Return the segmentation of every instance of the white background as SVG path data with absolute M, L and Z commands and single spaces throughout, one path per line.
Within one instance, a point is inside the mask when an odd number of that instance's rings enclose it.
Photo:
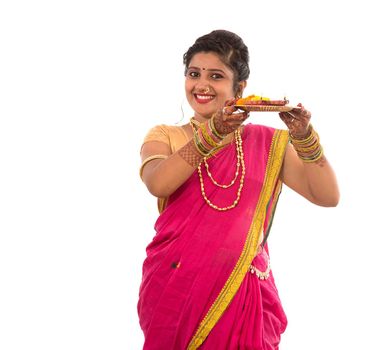
M 327 155 L 335 168 L 341 188 L 341 202 L 337 208 L 329 209 L 315 207 L 285 187 L 282 194 L 270 239 L 272 266 L 289 321 L 288 328 L 282 339 L 281 349 L 392 349 L 390 336 L 392 304 L 390 241 L 390 161 L 391 91 L 390 17 L 384 1 L 248 1 L 146 2 L 114 1 L 14 1 L 1 1 L 0 13 L 0 349 L 141 349 L 143 340 L 136 313 L 137 296 L 146 246 L 154 235 L 153 226 L 157 213 L 155 201 L 138 178 L 140 144 L 147 130 L 155 124 L 185 122 L 191 116 L 184 103 L 182 55 L 197 37 L 219 28 L 232 30 L 242 36 L 250 51 L 251 75 L 246 93 L 260 93 L 272 97 L 287 95 L 293 103 L 302 102 L 313 114 L 313 124 L 320 135 Z M 251 116 L 250 122 L 284 127 L 276 114 L 258 113 Z M 182 122 L 181 108 L 186 108 Z

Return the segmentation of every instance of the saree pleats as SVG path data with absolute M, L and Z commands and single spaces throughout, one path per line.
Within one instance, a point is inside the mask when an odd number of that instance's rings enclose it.
M 140 324 L 145 336 L 144 350 L 163 349 L 275 349 L 285 325 L 285 318 L 272 276 L 267 280 L 261 281 L 247 271 L 251 263 L 265 265 L 265 256 L 256 255 L 257 248 L 263 238 L 263 232 L 268 225 L 281 189 L 278 177 L 287 141 L 287 133 L 262 126 L 246 125 L 243 134 L 243 147 L 247 173 L 239 204 L 233 209 L 226 212 L 219 212 L 207 206 L 201 195 L 197 171 L 169 198 L 168 205 L 155 223 L 156 235 L 147 248 L 147 257 L 143 265 L 143 273 L 138 306 Z M 210 170 L 222 184 L 231 182 L 237 158 L 234 145 L 229 145 L 209 160 Z M 224 191 L 205 181 L 205 187 L 208 198 L 219 206 L 227 206 L 236 196 L 237 186 Z
M 286 329 L 287 321 L 274 282 L 272 274 L 267 280 L 260 281 L 255 275 L 248 273 L 245 277 L 241 286 L 230 305 L 223 315 L 221 319 L 213 329 L 199 349 L 202 350 L 254 350 L 258 349 L 267 350 L 274 350 L 278 349 L 281 333 Z M 267 266 L 267 254 L 265 250 L 262 255 L 258 255 L 251 264 L 256 266 L 261 270 L 265 270 Z

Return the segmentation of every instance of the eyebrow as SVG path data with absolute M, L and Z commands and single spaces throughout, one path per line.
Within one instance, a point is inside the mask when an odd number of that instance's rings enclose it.
M 223 71 L 223 70 L 215 68 L 211 68 L 213 69 L 204 69 L 207 71 L 221 72 L 221 73 L 225 74 L 227 73 Z M 192 66 L 189 66 L 187 70 L 191 69 L 200 70 L 202 70 L 198 67 Z

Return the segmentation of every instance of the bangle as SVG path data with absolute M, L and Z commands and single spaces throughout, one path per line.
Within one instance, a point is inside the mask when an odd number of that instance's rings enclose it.
M 153 160 L 158 159 L 165 159 L 169 157 L 167 155 L 163 155 L 159 154 L 157 155 L 153 155 L 146 158 L 142 163 L 140 168 L 139 173 L 140 178 L 142 178 L 142 173 L 144 168 L 146 164 Z
M 220 146 L 223 139 L 223 137 L 213 129 L 213 123 L 211 119 L 206 122 L 199 125 L 198 129 L 194 128 L 194 143 L 198 151 L 203 157 L 207 157 L 216 149 Z
M 209 155 L 209 151 L 204 148 L 200 143 L 200 142 L 195 135 L 193 142 L 194 141 L 195 146 L 199 154 L 203 156 L 203 157 L 207 157 Z
M 216 130 L 213 119 L 214 119 L 214 115 L 209 119 L 208 123 L 209 127 L 210 128 L 213 135 L 219 139 L 222 140 L 226 137 L 226 135 L 222 135 Z
M 290 141 L 292 144 L 298 155 L 298 157 L 306 163 L 310 163 L 318 161 L 323 155 L 323 149 L 320 143 L 319 135 L 315 132 L 312 125 L 310 125 L 310 135 L 305 138 L 301 139 L 297 139 L 290 134 Z
M 209 145 L 215 148 L 219 146 L 222 140 L 215 137 L 215 136 L 212 132 L 212 131 L 209 127 L 208 123 L 206 124 L 204 123 L 200 125 L 200 128 L 202 136 Z

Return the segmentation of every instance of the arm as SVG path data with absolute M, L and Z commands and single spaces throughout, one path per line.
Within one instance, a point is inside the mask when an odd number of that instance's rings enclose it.
M 291 144 L 289 144 L 286 151 L 281 176 L 282 181 L 289 187 L 313 203 L 322 206 L 329 207 L 333 207 L 337 205 L 339 201 L 339 191 L 337 181 L 333 169 L 324 155 L 319 161 L 311 163 L 305 163 L 298 157 L 297 153 Z
M 168 156 L 166 159 L 155 159 L 150 161 L 143 166 L 140 174 L 150 193 L 157 197 L 163 198 L 169 196 L 177 190 L 193 173 L 205 156 L 197 146 L 198 142 L 202 136 L 199 129 L 191 140 L 175 153 L 171 154 L 170 148 L 166 143 L 158 141 L 153 141 L 145 143 L 142 148 L 141 152 L 142 162 L 151 156 L 158 155 Z M 215 132 L 222 136 L 223 143 L 230 139 L 231 135 L 249 116 L 247 112 L 235 113 L 236 109 L 234 106 L 235 100 L 226 101 L 226 106 L 221 110 L 217 111 L 212 118 L 211 123 Z M 204 124 L 205 130 L 211 131 L 210 123 L 207 120 Z M 214 151 L 214 146 L 210 147 L 209 151 Z M 209 144 L 204 142 L 205 146 L 209 147 Z
M 203 158 L 198 152 L 192 139 L 186 144 L 180 150 L 172 154 L 169 146 L 163 142 L 153 141 L 145 143 L 142 148 L 141 153 L 142 161 L 153 155 L 166 155 L 169 157 L 165 159 L 157 159 L 149 161 L 144 167 L 141 176 L 143 181 L 152 195 L 162 198 L 169 196 L 189 178 Z
M 299 103 L 300 108 L 290 112 L 280 113 L 281 118 L 289 128 L 290 135 L 293 143 L 288 145 L 281 174 L 282 181 L 289 187 L 310 201 L 318 205 L 328 207 L 336 206 L 339 201 L 339 190 L 336 178 L 333 170 L 319 145 L 318 134 L 313 134 L 318 137 L 312 137 L 312 130 L 310 127 L 310 122 L 311 114 Z M 311 141 L 306 143 L 306 145 L 300 144 L 296 141 L 302 142 L 310 137 Z M 302 146 L 307 150 L 301 149 Z M 321 150 L 318 154 L 317 149 Z

